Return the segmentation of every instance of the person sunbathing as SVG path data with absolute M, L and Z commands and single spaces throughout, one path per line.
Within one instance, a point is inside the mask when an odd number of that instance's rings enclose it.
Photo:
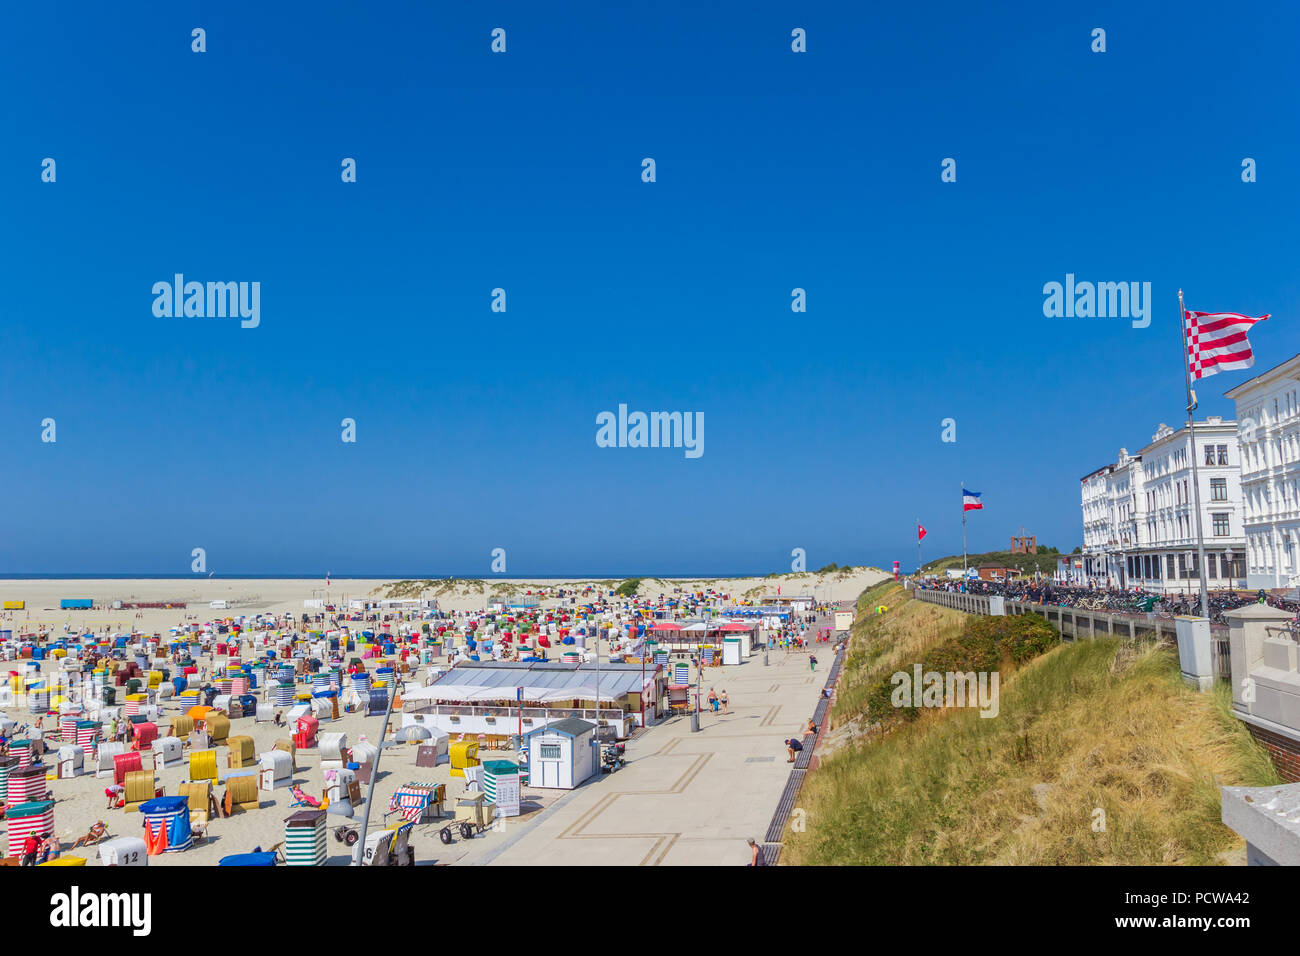
M 102 821 L 96 821 L 90 828 L 89 832 L 72 843 L 70 848 L 74 849 L 80 847 L 93 845 L 107 836 L 107 829 L 106 824 Z

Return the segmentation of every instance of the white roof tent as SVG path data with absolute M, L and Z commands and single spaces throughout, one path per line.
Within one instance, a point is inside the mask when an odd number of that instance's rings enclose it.
M 480 702 L 498 700 L 515 701 L 517 689 L 522 686 L 524 701 L 547 702 L 570 700 L 594 700 L 596 696 L 596 668 L 594 664 L 567 664 L 552 662 L 517 663 L 509 662 L 462 662 L 442 675 L 432 684 L 403 695 L 404 701 Z M 599 671 L 600 701 L 614 701 L 643 689 L 641 664 L 601 664 Z M 646 668 L 645 686 L 651 685 L 655 675 L 655 668 Z

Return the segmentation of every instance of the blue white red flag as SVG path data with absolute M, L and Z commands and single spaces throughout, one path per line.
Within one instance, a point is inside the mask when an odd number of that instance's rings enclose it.
M 962 487 L 963 505 L 963 511 L 978 510 L 983 510 L 983 505 L 981 500 L 981 493 L 968 490 Z

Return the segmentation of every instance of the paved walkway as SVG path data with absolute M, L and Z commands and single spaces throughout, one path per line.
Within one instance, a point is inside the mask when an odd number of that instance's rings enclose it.
M 689 715 L 657 724 L 627 745 L 627 764 L 621 771 L 597 777 L 555 802 L 535 824 L 520 829 L 487 854 L 471 854 L 463 862 L 520 865 L 741 865 L 749 861 L 748 837 L 762 843 L 790 773 L 783 739 L 801 735 L 817 704 L 833 654 L 831 643 L 811 647 L 819 662 L 815 673 L 810 671 L 807 652 L 772 651 L 766 668 L 761 651 L 739 666 L 707 669 L 702 686 L 705 697 L 710 687 L 728 692 L 730 715 L 701 713 L 701 731 L 691 734 Z M 829 616 L 815 626 L 834 625 Z

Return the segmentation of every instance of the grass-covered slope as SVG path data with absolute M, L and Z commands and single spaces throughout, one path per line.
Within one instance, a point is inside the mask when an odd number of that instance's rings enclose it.
M 808 776 L 800 800 L 804 832 L 789 833 L 782 862 L 800 864 L 1202 864 L 1219 862 L 1242 842 L 1220 822 L 1219 785 L 1269 785 L 1279 781 L 1265 753 L 1232 714 L 1226 684 L 1209 694 L 1196 694 L 1181 681 L 1175 650 L 1168 647 L 1137 647 L 1111 638 L 1058 646 L 1015 669 L 1002 682 L 998 717 L 982 719 L 976 709 L 922 710 L 915 720 L 890 722 L 883 732 L 866 718 L 872 686 L 891 660 L 917 657 L 944 643 L 935 637 L 955 628 L 949 620 L 931 618 L 922 602 L 896 602 L 899 613 L 894 624 L 864 618 L 855 632 L 846 695 L 835 712 L 840 723 L 857 715 L 866 730 L 852 738 Z M 863 603 L 879 604 L 869 593 Z

